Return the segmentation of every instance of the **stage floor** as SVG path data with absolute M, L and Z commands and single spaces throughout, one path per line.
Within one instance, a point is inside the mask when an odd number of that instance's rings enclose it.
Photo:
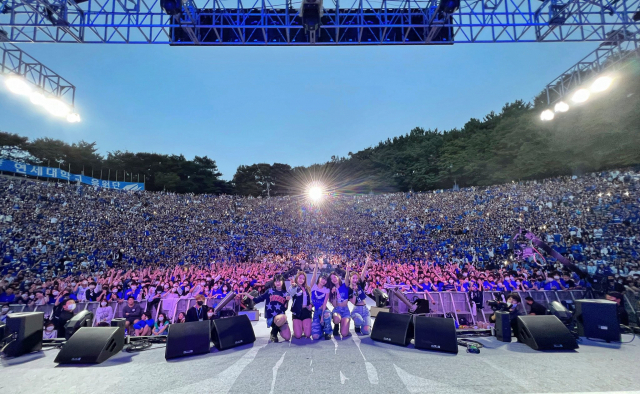
M 53 362 L 58 350 L 49 350 L 12 359 L 2 359 L 0 373 L 0 393 L 82 393 L 154 393 L 374 393 L 513 393 L 640 392 L 640 358 L 640 338 L 629 344 L 606 344 L 583 340 L 576 352 L 539 352 L 517 342 L 503 343 L 491 338 L 478 339 L 485 345 L 480 354 L 468 354 L 463 347 L 458 355 L 415 350 L 412 345 L 406 348 L 375 342 L 366 336 L 316 341 L 305 339 L 270 344 L 265 319 L 253 323 L 257 338 L 254 344 L 220 352 L 214 349 L 210 354 L 183 358 L 168 362 L 164 358 L 164 348 L 157 344 L 150 350 L 137 353 L 122 352 L 101 364 L 85 366 L 59 366 Z M 624 334 L 623 341 L 629 341 L 632 336 Z

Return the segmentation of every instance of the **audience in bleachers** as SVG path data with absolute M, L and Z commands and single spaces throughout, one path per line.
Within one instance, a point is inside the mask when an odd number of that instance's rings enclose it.
M 54 306 L 49 316 L 60 333 L 60 319 L 74 312 L 68 308 L 76 303 L 96 302 L 94 325 L 112 320 L 117 312 L 140 333 L 166 332 L 166 324 L 183 319 L 164 314 L 180 301 L 202 295 L 208 300 L 220 300 L 229 292 L 244 293 L 254 290 L 261 291 L 275 273 L 287 271 L 296 264 L 304 268 L 318 259 L 326 270 L 351 264 L 362 265 L 368 253 L 375 260 L 369 270 L 366 292 L 398 285 L 408 292 L 428 291 L 495 292 L 583 289 L 594 286 L 591 278 L 604 278 L 602 291 L 625 292 L 635 300 L 640 288 L 639 243 L 640 175 L 634 171 L 610 172 L 452 191 L 374 195 L 328 195 L 322 204 L 312 204 L 303 197 L 258 198 L 142 192 L 129 192 L 0 176 L 0 279 L 0 319 L 5 319 L 14 304 L 29 308 Z M 529 254 L 519 255 L 507 242 L 518 226 L 530 230 L 588 275 L 580 276 L 547 255 L 529 247 Z M 122 311 L 113 311 L 114 305 L 121 305 Z

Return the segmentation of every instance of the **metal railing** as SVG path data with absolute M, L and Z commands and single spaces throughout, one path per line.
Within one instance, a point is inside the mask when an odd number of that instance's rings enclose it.
M 489 315 L 493 312 L 487 304 L 487 301 L 494 300 L 505 302 L 505 293 L 501 292 L 482 292 L 482 305 L 475 303 L 470 297 L 468 292 L 419 292 L 417 293 L 406 293 L 405 295 L 408 300 L 412 302 L 419 298 L 429 300 L 431 304 L 429 316 L 444 316 L 450 313 L 458 322 L 462 316 L 467 320 L 469 324 L 474 325 L 479 321 L 487 321 Z M 585 298 L 585 290 L 570 290 L 568 291 L 523 291 L 511 292 L 519 295 L 523 300 L 518 307 L 523 314 L 528 314 L 525 305 L 524 298 L 530 296 L 537 302 L 546 307 L 553 301 L 558 301 L 566 303 L 572 303 L 576 300 Z M 396 313 L 408 313 L 408 306 L 390 292 L 389 299 L 390 311 Z

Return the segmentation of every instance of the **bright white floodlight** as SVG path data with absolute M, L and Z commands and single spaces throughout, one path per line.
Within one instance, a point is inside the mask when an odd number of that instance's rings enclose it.
M 319 186 L 315 185 L 316 186 L 311 186 L 308 191 L 309 198 L 314 202 L 317 202 L 321 200 L 324 194 L 324 193 L 323 189 Z
M 582 103 L 588 100 L 590 96 L 589 90 L 585 89 L 579 89 L 573 94 L 572 99 L 575 103 Z
M 73 123 L 77 123 L 81 121 L 80 115 L 76 113 L 71 113 L 66 117 L 68 122 Z
M 5 83 L 8 89 L 12 92 L 16 94 L 23 95 L 27 95 L 31 92 L 31 88 L 24 79 L 17 77 L 8 77 Z
M 48 98 L 44 103 L 45 109 L 53 115 L 59 117 L 66 117 L 70 112 L 70 108 L 60 100 L 52 98 Z
M 38 105 L 44 105 L 47 99 L 42 93 L 38 92 L 32 92 L 30 95 L 30 100 L 33 104 Z
M 590 89 L 593 92 L 601 92 L 608 89 L 610 87 L 613 80 L 611 77 L 605 76 L 603 76 L 596 79 L 591 86 Z
M 554 116 L 554 112 L 548 109 L 544 111 L 543 111 L 540 116 L 541 120 L 546 121 L 548 121 L 553 120 Z
M 562 101 L 557 103 L 556 104 L 554 108 L 555 112 L 567 112 L 569 109 L 569 105 L 566 103 Z

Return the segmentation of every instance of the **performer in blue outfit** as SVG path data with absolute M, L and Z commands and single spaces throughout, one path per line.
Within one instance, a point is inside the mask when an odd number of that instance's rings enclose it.
M 290 297 L 284 285 L 284 277 L 278 273 L 274 278 L 273 287 L 270 288 L 261 295 L 255 298 L 248 293 L 242 294 L 253 300 L 256 304 L 265 301 L 265 316 L 267 320 L 267 326 L 271 328 L 271 332 L 270 341 L 278 343 L 278 332 L 288 342 L 291 337 L 291 332 L 287 322 L 287 318 L 284 312 L 287 310 Z

